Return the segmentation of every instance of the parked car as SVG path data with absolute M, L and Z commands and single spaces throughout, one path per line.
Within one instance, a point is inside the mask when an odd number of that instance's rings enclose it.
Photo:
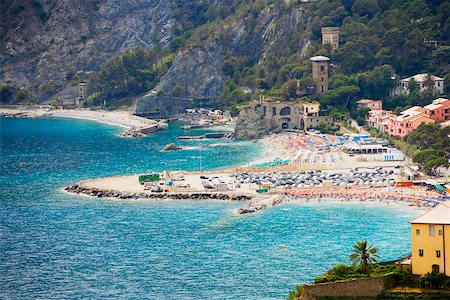
M 175 174 L 171 176 L 172 181 L 184 181 L 185 179 L 183 174 Z
M 153 187 L 155 188 L 151 189 L 151 192 L 159 193 L 163 192 L 163 189 L 162 188 L 158 186 L 159 187 Z

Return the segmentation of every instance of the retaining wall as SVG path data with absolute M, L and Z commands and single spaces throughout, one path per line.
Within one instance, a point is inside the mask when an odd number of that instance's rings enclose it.
M 322 283 L 310 285 L 303 285 L 303 292 L 300 299 L 305 300 L 315 300 L 322 297 L 357 297 L 361 298 L 368 297 L 376 297 L 382 293 L 385 288 L 385 281 L 383 277 L 377 277 L 375 278 L 366 278 L 344 281 L 339 281 L 327 283 Z

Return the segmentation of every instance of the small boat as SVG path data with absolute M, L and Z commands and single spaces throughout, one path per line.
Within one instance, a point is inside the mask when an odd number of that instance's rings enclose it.
M 165 122 L 161 120 L 161 121 L 158 122 L 158 126 L 160 129 L 164 129 L 168 128 L 168 124 Z

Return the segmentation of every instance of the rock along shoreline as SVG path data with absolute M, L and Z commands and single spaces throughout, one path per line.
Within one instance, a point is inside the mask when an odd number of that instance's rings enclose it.
M 252 199 L 254 196 L 239 194 L 215 193 L 196 192 L 192 193 L 144 193 L 146 192 L 136 193 L 123 192 L 112 190 L 105 190 L 94 188 L 86 187 L 76 184 L 65 188 L 65 191 L 74 194 L 81 194 L 94 197 L 101 198 L 131 199 L 156 199 L 191 200 L 204 200 L 211 199 L 229 201 L 246 201 Z

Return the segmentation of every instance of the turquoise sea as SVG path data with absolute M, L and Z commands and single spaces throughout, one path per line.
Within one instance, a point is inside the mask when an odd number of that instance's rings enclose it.
M 243 204 L 236 202 L 204 201 L 123 201 L 91 198 L 66 194 L 62 188 L 82 179 L 172 169 L 199 170 L 201 153 L 203 168 L 216 168 L 247 163 L 262 152 L 255 143 L 211 140 L 181 142 L 189 149 L 165 154 L 159 150 L 167 143 L 178 142 L 175 138 L 184 132 L 175 123 L 168 130 L 140 139 L 119 138 L 122 129 L 87 121 L 54 118 L 48 119 L 0 119 L 1 129 L 0 150 L 0 299 L 266 299 L 284 299 L 296 284 L 308 282 L 335 264 L 345 262 L 353 243 L 366 238 L 378 247 L 384 260 L 396 259 L 410 251 L 409 221 L 418 214 L 406 209 L 364 204 L 289 204 L 252 216 L 236 217 L 230 212 Z M 189 134 L 201 134 L 200 130 Z

